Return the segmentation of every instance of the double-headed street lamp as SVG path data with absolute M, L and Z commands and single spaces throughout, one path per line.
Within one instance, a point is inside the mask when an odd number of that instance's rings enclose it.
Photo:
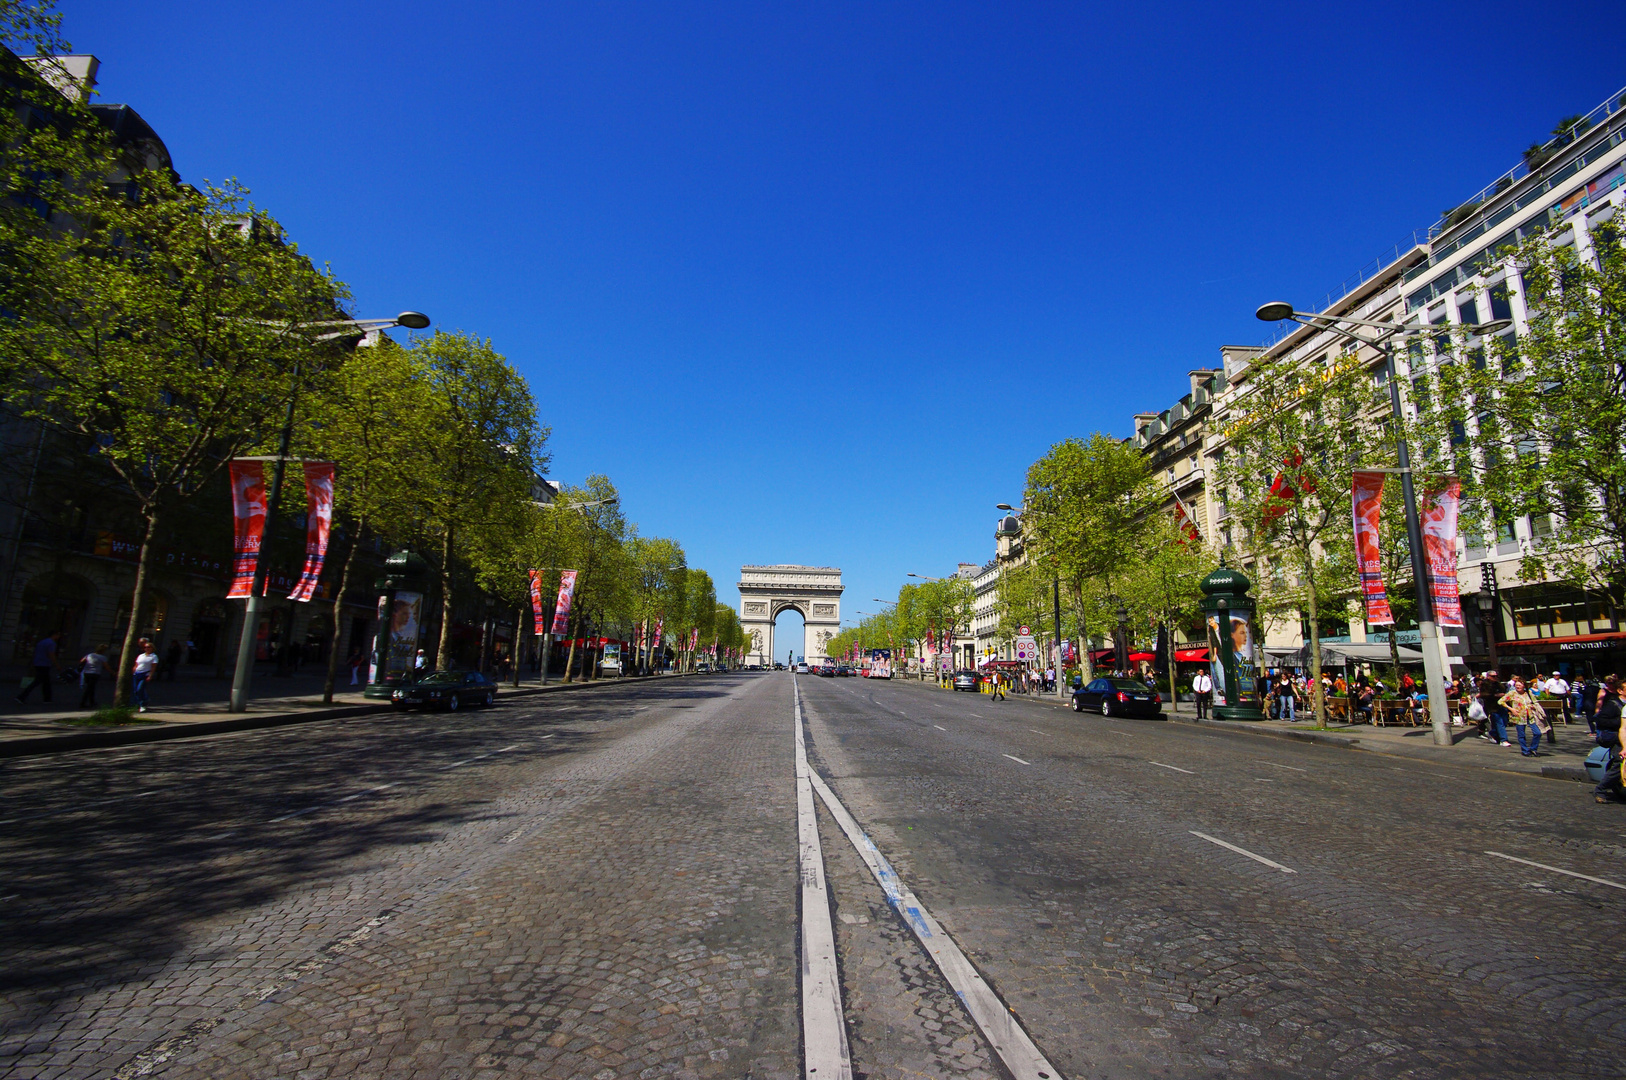
M 265 586 L 266 566 L 264 556 L 274 529 L 286 464 L 289 458 L 301 372 L 297 362 L 285 419 L 280 435 L 278 453 L 272 460 L 274 465 L 259 548 L 255 554 L 255 568 L 245 610 L 229 704 L 230 712 L 245 712 L 257 644 L 261 602 Z M 431 320 L 421 312 L 405 311 L 392 318 L 356 320 L 330 320 L 289 324 L 286 329 L 289 333 L 302 330 L 324 330 L 310 339 L 313 345 L 351 337 L 370 337 L 386 329 L 397 326 L 413 330 L 426 329 Z
M 1450 717 L 1446 698 L 1443 663 L 1416 500 L 1408 444 L 1403 434 L 1404 417 L 1399 392 L 1393 345 L 1395 338 L 1404 334 L 1430 334 L 1440 332 L 1435 325 L 1407 325 L 1299 312 L 1286 302 L 1272 302 L 1257 308 L 1256 317 L 1265 322 L 1294 321 L 1313 329 L 1333 332 L 1356 345 L 1380 349 L 1383 355 L 1393 421 L 1398 468 L 1401 477 L 1408 539 L 1418 613 L 1420 647 L 1422 651 L 1433 738 L 1436 745 L 1452 746 Z M 1483 335 L 1496 333 L 1510 325 L 1510 320 L 1500 320 L 1464 327 L 1470 334 Z M 1337 324 L 1345 323 L 1378 331 L 1371 337 L 1361 336 Z

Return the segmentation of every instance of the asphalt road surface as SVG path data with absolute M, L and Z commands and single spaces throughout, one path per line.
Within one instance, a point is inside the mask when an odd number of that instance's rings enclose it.
M 801 903 L 792 684 L 799 685 L 811 765 L 1060 1076 L 1619 1077 L 1626 1069 L 1624 810 L 1594 804 L 1583 786 L 1182 725 L 1101 717 L 906 684 L 771 675 L 701 677 L 522 698 L 458 715 L 387 716 L 11 761 L 0 767 L 0 1075 L 22 1077 L 803 1077 Z M 913 932 L 828 809 L 816 817 L 854 1077 L 1006 1077 L 1006 1059 Z

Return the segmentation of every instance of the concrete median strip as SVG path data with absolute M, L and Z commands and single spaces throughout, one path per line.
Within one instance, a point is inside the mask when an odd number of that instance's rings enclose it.
M 841 995 L 841 989 L 826 877 L 803 735 L 799 685 L 793 672 L 794 718 L 794 740 L 801 895 L 801 974 L 804 1069 L 808 1080 L 852 1080 L 852 1068 Z
M 997 996 L 954 942 L 908 888 L 902 884 L 893 868 L 819 775 L 809 770 L 810 783 L 874 876 L 892 906 L 921 943 L 1015 1080 L 1059 1080 L 1061 1074 L 1041 1053 L 1014 1014 Z M 799 766 L 805 759 L 805 730 L 802 725 L 798 699 L 797 717 Z

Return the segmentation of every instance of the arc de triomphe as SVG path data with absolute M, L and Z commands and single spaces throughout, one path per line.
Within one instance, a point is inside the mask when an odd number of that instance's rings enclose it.
M 741 596 L 740 622 L 752 642 L 748 648 L 748 660 L 770 667 L 776 657 L 774 642 L 774 620 L 784 610 L 794 608 L 802 614 L 805 624 L 804 657 L 810 663 L 825 657 L 827 643 L 840 629 L 841 570 L 837 568 L 794 565 L 757 565 L 742 567 L 738 586 Z

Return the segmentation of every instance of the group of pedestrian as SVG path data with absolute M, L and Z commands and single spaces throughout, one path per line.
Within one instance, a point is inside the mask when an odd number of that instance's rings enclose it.
M 53 632 L 39 639 L 35 646 L 31 664 L 33 674 L 24 679 L 16 698 L 19 703 L 25 702 L 36 687 L 40 689 L 42 702 L 53 702 L 52 682 L 57 668 L 60 632 Z M 110 644 L 102 643 L 78 659 L 75 666 L 81 691 L 78 706 L 81 710 L 97 708 L 97 693 L 100 679 L 111 670 Z M 133 679 L 132 700 L 139 712 L 146 713 L 149 701 L 147 691 L 149 683 L 155 679 L 163 666 L 150 638 L 139 639 L 139 652 L 133 663 Z M 173 679 L 173 668 L 178 665 L 180 645 L 176 641 L 170 648 L 171 657 L 169 678 Z

